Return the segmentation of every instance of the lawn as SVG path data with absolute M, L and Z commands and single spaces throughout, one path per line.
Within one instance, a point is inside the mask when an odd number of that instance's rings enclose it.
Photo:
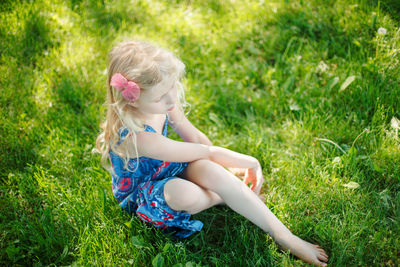
M 304 266 L 300 260 L 279 250 L 270 237 L 244 218 L 225 207 L 215 207 L 192 217 L 204 222 L 203 231 L 185 240 L 174 240 L 151 229 L 136 218 L 123 213 L 112 196 L 110 175 L 101 167 L 99 155 L 92 152 L 105 112 L 107 53 L 116 42 L 131 39 L 147 40 L 169 49 L 179 56 L 186 65 L 186 99 L 192 105 L 187 117 L 216 144 L 260 159 L 265 179 L 263 190 L 268 207 L 296 234 L 308 241 L 320 244 L 330 254 L 330 266 L 400 266 L 400 7 L 397 0 L 275 1 L 121 1 L 58 0 L 18 1 L 8 0 L 0 4 L 0 163 L 0 265 L 28 265 L 187 266 Z M 179 139 L 170 129 L 171 138 Z

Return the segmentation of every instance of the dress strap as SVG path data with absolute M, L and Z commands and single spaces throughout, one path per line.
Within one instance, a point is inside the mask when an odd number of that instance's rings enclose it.
M 169 119 L 167 114 L 166 117 L 163 130 L 162 135 L 165 136 L 167 135 L 167 131 L 168 121 Z
M 128 136 L 129 131 L 127 127 L 124 126 L 122 127 L 118 130 L 119 138 L 120 136 L 118 143 L 117 141 L 117 145 L 120 145 Z
M 165 136 L 167 135 L 168 118 L 168 115 L 166 115 L 166 117 L 162 131 L 162 135 Z M 152 127 L 149 125 L 145 125 L 145 131 L 148 132 L 152 132 L 156 133 L 156 130 Z

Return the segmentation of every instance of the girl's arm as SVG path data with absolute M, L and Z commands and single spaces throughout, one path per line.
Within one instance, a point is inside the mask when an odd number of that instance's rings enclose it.
M 190 162 L 202 159 L 207 159 L 215 162 L 224 167 L 246 168 L 246 172 L 244 179 L 245 184 L 252 184 L 251 189 L 258 194 L 259 194 L 263 181 L 263 178 L 260 164 L 256 158 L 229 150 L 221 147 L 214 146 L 210 146 L 202 144 L 176 141 L 165 137 L 159 134 L 151 132 L 142 132 L 137 134 L 137 147 L 139 155 L 164 161 L 179 162 Z M 129 152 L 134 154 L 134 150 Z M 134 147 L 129 146 L 131 150 Z
M 253 157 L 239 153 L 220 147 L 188 142 L 182 142 L 173 140 L 156 133 L 150 132 L 142 132 L 137 134 L 137 147 L 139 155 L 164 161 L 179 162 L 190 162 L 202 159 L 207 159 L 215 162 L 225 167 L 248 168 L 256 168 L 259 162 Z M 134 154 L 134 151 L 129 151 Z
M 205 134 L 195 127 L 187 118 L 181 109 L 177 108 L 172 109 L 168 114 L 170 118 L 169 122 L 172 127 L 185 142 L 197 143 L 202 144 L 208 145 L 212 146 L 212 143 Z

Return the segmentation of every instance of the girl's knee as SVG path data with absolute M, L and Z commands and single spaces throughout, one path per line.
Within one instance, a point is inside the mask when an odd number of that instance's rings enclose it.
M 223 174 L 224 171 L 227 171 L 222 166 L 210 160 L 202 159 L 200 160 L 199 160 L 189 163 L 189 167 L 196 172 L 200 172 L 204 175 L 214 176 L 219 174 Z
M 204 169 L 209 168 L 212 163 L 212 161 L 204 159 L 200 159 L 189 163 L 188 167 L 192 169 Z
M 197 191 L 199 190 L 198 186 L 189 181 L 182 179 L 176 178 L 178 179 L 173 179 L 168 181 L 164 186 L 164 197 L 166 202 L 171 209 L 178 211 L 188 211 L 195 205 L 197 201 L 198 195 Z
M 212 161 L 208 160 L 200 160 L 190 163 L 189 168 L 189 179 L 205 188 L 218 192 L 226 190 L 235 191 L 240 188 L 242 182 L 230 172 L 220 165 Z

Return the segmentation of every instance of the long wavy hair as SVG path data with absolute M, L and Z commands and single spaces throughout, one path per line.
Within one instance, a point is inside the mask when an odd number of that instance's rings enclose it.
M 130 159 L 135 158 L 137 159 L 136 169 L 138 166 L 138 157 L 136 133 L 144 130 L 143 121 L 136 117 L 137 111 L 122 95 L 121 92 L 110 86 L 111 77 L 116 73 L 120 73 L 127 79 L 136 82 L 142 91 L 150 89 L 165 79 L 176 79 L 178 86 L 178 99 L 176 107 L 182 109 L 187 106 L 184 96 L 184 88 L 180 81 L 184 74 L 185 66 L 174 54 L 164 49 L 142 41 L 130 41 L 117 44 L 111 51 L 109 55 L 108 77 L 107 84 L 107 98 L 106 102 L 107 110 L 106 118 L 104 122 L 100 124 L 102 131 L 99 135 L 96 141 L 97 152 L 101 153 L 101 162 L 105 169 L 112 173 L 114 173 L 108 160 L 110 151 L 112 151 L 124 159 L 124 168 L 129 170 L 128 163 Z M 119 133 L 120 127 L 126 127 L 129 131 L 127 137 L 118 144 L 120 138 Z M 134 147 L 135 155 L 131 155 L 127 146 L 122 145 L 130 138 Z

